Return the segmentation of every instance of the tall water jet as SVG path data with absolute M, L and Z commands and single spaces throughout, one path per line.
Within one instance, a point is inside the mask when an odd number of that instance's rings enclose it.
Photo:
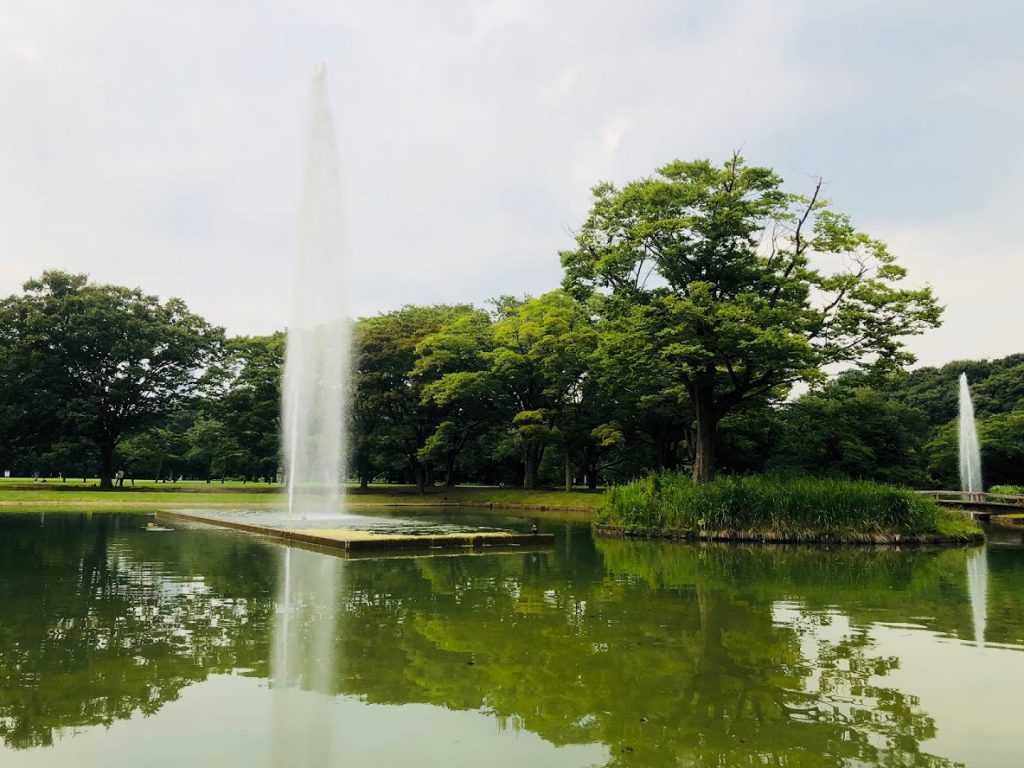
M 959 466 L 961 485 L 961 489 L 966 492 L 983 492 L 982 481 L 980 447 L 976 427 L 973 404 L 971 398 L 966 374 L 962 373 L 959 380 Z
M 315 72 L 308 100 L 300 223 L 300 242 L 294 270 L 286 348 L 282 421 L 289 512 L 337 510 L 344 452 L 343 434 L 349 350 L 349 333 L 345 315 L 341 199 L 338 155 L 324 67 Z
M 285 361 L 282 421 L 289 515 L 316 513 L 336 514 L 341 497 L 344 450 L 343 434 L 349 349 L 345 304 L 339 166 L 334 127 L 327 94 L 326 73 L 322 67 L 315 72 L 308 97 L 299 244 L 293 279 Z M 271 664 L 273 692 L 274 766 L 326 766 L 331 764 L 330 719 L 333 699 L 341 564 L 336 557 L 287 548 L 283 549 Z

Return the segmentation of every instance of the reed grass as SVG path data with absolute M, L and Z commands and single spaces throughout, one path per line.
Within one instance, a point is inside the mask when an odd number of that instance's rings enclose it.
M 996 485 L 989 488 L 989 493 L 1009 495 L 1024 495 L 1024 486 L 1012 485 Z
M 675 473 L 656 473 L 630 483 L 609 489 L 595 519 L 599 524 L 643 531 L 772 531 L 777 533 L 840 532 L 878 533 L 940 533 L 942 518 L 939 506 L 932 500 L 908 489 L 871 482 L 809 477 L 767 476 L 721 477 L 708 484 L 694 485 L 688 475 Z

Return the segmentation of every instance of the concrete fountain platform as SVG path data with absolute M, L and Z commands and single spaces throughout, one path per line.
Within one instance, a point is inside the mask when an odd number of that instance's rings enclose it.
M 520 533 L 501 531 L 468 531 L 409 533 L 398 533 L 352 528 L 312 527 L 292 527 L 304 521 L 288 521 L 288 526 L 258 520 L 258 514 L 241 520 L 233 516 L 200 511 L 196 512 L 181 510 L 159 510 L 155 515 L 162 520 L 203 524 L 243 531 L 287 542 L 348 553 L 374 553 L 395 550 L 465 550 L 478 551 L 484 548 L 504 549 L 531 546 L 553 546 L 554 535 L 549 533 Z

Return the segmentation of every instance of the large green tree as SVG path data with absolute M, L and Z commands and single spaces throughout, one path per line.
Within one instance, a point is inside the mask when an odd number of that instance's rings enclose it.
M 0 300 L 0 397 L 24 434 L 33 434 L 37 442 L 78 437 L 95 443 L 101 462 L 101 487 L 110 488 L 115 448 L 123 435 L 145 427 L 196 390 L 198 374 L 220 353 L 224 333 L 190 311 L 182 300 L 173 298 L 164 302 L 137 289 L 90 283 L 85 275 L 48 271 L 24 284 L 24 293 Z
M 591 388 L 588 370 L 597 341 L 591 319 L 583 307 L 564 291 L 553 291 L 539 297 L 523 300 L 504 297 L 497 302 L 498 319 L 495 324 L 495 348 L 491 356 L 491 370 L 497 384 L 504 390 L 523 449 L 524 473 L 524 489 L 534 489 L 538 486 L 540 465 L 546 446 L 559 442 L 563 452 L 567 488 L 571 483 L 571 456 L 587 432 L 587 396 Z
M 455 485 L 456 462 L 465 450 L 501 424 L 503 407 L 499 391 L 490 373 L 488 359 L 493 354 L 494 338 L 492 319 L 487 312 L 475 309 L 455 316 L 436 332 L 424 338 L 418 346 L 413 373 L 425 381 L 420 405 L 433 406 L 437 412 L 437 425 L 420 450 L 420 459 L 426 463 L 436 463 L 443 468 L 446 488 Z
M 819 390 L 807 394 L 786 406 L 778 417 L 779 444 L 770 462 L 771 467 L 811 474 L 834 475 L 921 487 L 927 483 L 926 462 L 924 447 L 928 433 L 925 415 L 919 410 L 896 401 L 869 387 L 847 386 L 841 377 Z
M 404 464 L 421 492 L 432 481 L 430 465 L 424 463 L 422 449 L 441 421 L 437 406 L 431 399 L 424 397 L 424 390 L 430 380 L 424 371 L 416 371 L 417 349 L 423 340 L 456 318 L 477 311 L 469 305 L 442 305 L 419 307 L 410 305 L 399 310 L 360 320 L 356 325 L 354 335 L 355 358 L 353 396 L 350 420 L 354 428 L 355 463 L 361 478 L 369 477 L 369 450 L 375 446 L 388 463 Z
M 706 160 L 669 163 L 653 177 L 635 181 L 620 189 L 606 182 L 594 188 L 592 211 L 576 236 L 576 248 L 562 253 L 566 288 L 581 296 L 599 296 L 605 317 L 631 315 L 642 332 L 656 340 L 657 354 L 671 363 L 678 382 L 685 389 L 694 410 L 694 481 L 705 482 L 715 477 L 718 422 L 742 403 L 767 401 L 797 381 L 820 381 L 827 366 L 855 363 L 894 367 L 912 360 L 900 341 L 938 324 L 941 311 L 930 290 L 900 288 L 905 273 L 883 243 L 855 229 L 847 216 L 830 210 L 818 184 L 809 197 L 785 192 L 782 179 L 769 168 L 749 167 L 736 155 L 719 167 Z
M 235 456 L 240 463 L 244 478 L 266 477 L 269 482 L 276 477 L 279 462 L 281 381 L 284 361 L 285 333 L 279 332 L 268 336 L 236 337 L 228 340 L 224 363 L 212 377 L 217 380 L 216 395 L 206 408 L 211 418 L 220 421 L 236 446 Z

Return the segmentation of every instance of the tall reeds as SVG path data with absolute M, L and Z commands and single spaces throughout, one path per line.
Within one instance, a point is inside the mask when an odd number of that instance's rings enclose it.
M 941 512 L 935 502 L 908 489 L 869 482 L 825 478 L 776 476 L 721 477 L 708 484 L 694 485 L 688 475 L 673 473 L 656 473 L 627 484 L 611 488 L 596 517 L 600 524 L 647 530 L 818 532 L 911 533 L 935 532 L 938 527 Z

